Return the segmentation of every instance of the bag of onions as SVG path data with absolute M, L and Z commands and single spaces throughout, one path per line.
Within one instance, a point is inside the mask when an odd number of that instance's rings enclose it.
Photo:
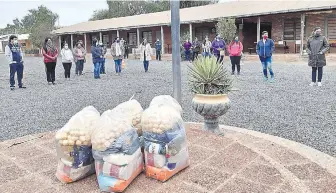
M 175 109 L 181 114 L 182 114 L 182 108 L 180 104 L 171 96 L 169 95 L 159 95 L 161 96 L 157 96 L 153 98 L 149 106 L 164 105 L 170 106 Z
M 94 167 L 94 160 L 92 154 L 91 135 L 97 120 L 100 118 L 100 114 L 93 106 L 88 106 L 83 109 L 79 112 L 74 115 L 62 129 L 58 130 L 55 137 L 57 142 L 56 148 L 57 152 L 58 165 L 56 173 L 56 177 L 62 182 L 66 183 L 70 183 L 78 180 L 88 176 L 95 172 Z
M 143 112 L 141 121 L 145 146 L 145 154 L 146 176 L 156 179 L 163 182 L 167 180 L 180 171 L 189 166 L 189 156 L 187 146 L 186 134 L 183 121 L 180 112 L 168 105 L 155 105 L 150 107 Z
M 128 186 L 143 170 L 144 165 L 143 161 L 143 157 L 141 152 L 139 138 L 136 129 L 131 124 L 128 117 L 123 114 L 119 114 L 114 111 L 109 110 L 102 115 L 97 125 L 97 128 L 92 136 L 92 145 L 93 155 L 95 162 L 96 173 L 99 186 L 101 191 L 110 192 L 123 192 Z

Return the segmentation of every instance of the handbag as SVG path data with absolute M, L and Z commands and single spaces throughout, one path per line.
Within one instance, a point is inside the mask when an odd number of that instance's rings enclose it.
M 126 65 L 125 60 L 122 60 L 122 67 L 121 65 L 122 69 L 125 69 Z
M 224 56 L 225 55 L 225 51 L 224 50 L 220 50 L 220 56 Z

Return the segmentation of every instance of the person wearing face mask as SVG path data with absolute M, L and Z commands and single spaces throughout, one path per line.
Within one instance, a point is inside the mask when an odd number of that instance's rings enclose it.
M 15 89 L 15 73 L 17 73 L 17 77 L 18 85 L 19 88 L 26 88 L 22 83 L 23 74 L 23 70 L 24 66 L 23 65 L 23 61 L 22 52 L 20 46 L 19 47 L 17 36 L 11 35 L 9 39 L 9 42 L 7 46 L 6 44 L 5 50 L 5 54 L 6 58 L 9 63 L 10 69 L 10 89 L 13 90 Z
M 211 56 L 211 43 L 208 38 L 209 37 L 206 37 L 202 45 L 202 49 L 203 49 L 202 53 L 203 57 Z
M 220 35 L 217 35 L 215 40 L 212 43 L 213 53 L 217 59 L 217 63 L 222 63 L 224 58 L 224 56 L 226 45 L 225 41 L 222 39 L 221 39 Z
M 322 32 L 320 27 L 316 27 L 313 32 L 311 38 L 310 36 L 307 42 L 307 52 L 309 56 L 308 66 L 312 67 L 312 81 L 309 86 L 315 86 L 316 84 L 316 77 L 318 71 L 317 84 L 318 86 L 322 86 L 322 82 L 321 84 L 323 73 L 323 67 L 326 66 L 326 59 L 325 54 L 329 49 L 329 45 L 326 37 L 322 36 Z
M 237 74 L 240 75 L 240 66 L 241 54 L 243 50 L 243 46 L 241 42 L 238 39 L 238 37 L 235 37 L 233 41 L 229 44 L 228 51 L 230 55 L 230 58 L 232 66 L 232 74 L 233 76 L 235 72 L 235 68 L 237 65 Z
M 272 55 L 275 49 L 274 41 L 273 40 L 268 38 L 268 33 L 269 32 L 265 31 L 261 33 L 263 38 L 257 43 L 256 47 L 256 51 L 259 56 L 263 69 L 264 81 L 268 81 L 268 75 L 267 68 L 269 72 L 271 77 L 270 82 L 274 82 L 274 73 L 272 69 Z
M 101 48 L 98 43 L 98 41 L 95 37 L 95 39 L 93 39 L 91 48 L 92 58 L 94 66 L 94 78 L 96 79 L 100 79 L 100 74 L 101 66 L 103 59 L 103 53 Z
M 123 54 L 121 45 L 120 44 L 119 38 L 116 38 L 114 42 L 111 47 L 111 54 L 115 63 L 115 67 L 116 75 L 120 76 L 122 68 L 122 66 L 121 68 Z
M 76 46 L 73 50 L 74 61 L 76 65 L 75 73 L 79 76 L 79 75 L 83 75 L 84 63 L 85 63 L 86 51 L 84 47 L 83 48 L 83 43 L 80 39 L 76 45 Z
M 188 38 L 183 45 L 185 52 L 185 57 L 186 61 L 189 61 L 190 63 L 190 50 L 192 45 L 191 44 Z
M 156 60 L 162 61 L 161 60 L 161 53 L 162 45 L 160 41 L 159 40 L 158 38 L 155 44 L 156 52 Z
M 105 46 L 104 46 L 102 41 L 99 41 L 99 46 L 101 47 L 103 55 L 101 66 L 100 74 L 106 74 L 105 69 L 106 54 L 107 50 Z
M 198 53 L 199 55 L 201 45 L 200 44 L 197 37 L 195 37 L 195 40 L 192 45 L 193 50 L 193 54 L 192 61 L 193 61 L 198 58 Z
M 144 39 L 143 42 L 140 47 L 141 52 L 139 53 L 141 53 L 140 57 L 140 61 L 142 61 L 144 65 L 144 68 L 145 72 L 148 72 L 149 64 L 150 59 L 151 61 L 151 47 L 149 43 L 148 44 L 147 39 Z
M 58 51 L 56 47 L 54 45 L 51 39 L 52 38 L 47 37 L 45 40 L 44 45 L 42 51 L 42 53 L 44 57 L 44 61 L 46 69 L 47 81 L 49 85 L 51 84 L 55 85 L 55 71 L 57 60 L 58 55 Z
M 63 49 L 61 50 L 62 62 L 65 72 L 64 71 L 65 77 L 66 80 L 70 80 L 70 74 L 72 63 L 74 59 L 72 51 L 70 50 L 67 43 L 65 43 Z

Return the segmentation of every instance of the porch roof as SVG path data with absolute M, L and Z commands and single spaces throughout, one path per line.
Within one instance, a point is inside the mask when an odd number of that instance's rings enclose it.
M 282 1 L 277 0 L 268 2 L 262 1 L 238 1 L 213 4 L 204 6 L 181 9 L 180 12 L 180 18 L 181 24 L 196 23 L 215 21 L 221 18 L 228 17 L 234 17 L 238 18 L 274 14 L 293 12 L 323 10 L 336 8 L 336 1 L 326 1 L 288 0 L 284 0 Z M 84 22 L 66 27 L 53 31 L 56 34 L 79 34 L 91 32 L 95 32 L 115 30 L 125 30 L 133 28 L 150 27 L 154 26 L 169 25 L 171 20 L 170 11 L 162 11 L 164 12 L 151 13 L 125 17 L 116 18 L 101 20 Z

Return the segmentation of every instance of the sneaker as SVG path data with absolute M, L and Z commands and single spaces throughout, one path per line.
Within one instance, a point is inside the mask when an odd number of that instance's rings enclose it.
M 240 72 L 237 72 L 237 75 L 240 75 Z
M 264 79 L 263 77 L 264 81 L 268 81 L 268 77 L 265 77 L 264 75 Z
M 15 88 L 14 86 L 11 86 L 10 89 L 11 90 L 13 91 Z
M 312 82 L 308 85 L 311 86 L 315 86 L 317 84 L 314 82 Z
M 51 85 L 53 83 L 49 82 L 48 81 L 48 85 Z
M 271 77 L 270 82 L 270 83 L 274 83 L 275 82 L 274 77 Z
M 54 82 L 52 82 L 52 85 L 56 85 L 56 83 Z
M 24 86 L 19 86 L 19 88 L 26 89 L 26 87 Z
M 318 87 L 321 87 L 323 85 L 321 84 L 323 83 L 319 82 L 317 83 Z
M 231 75 L 234 75 L 236 73 L 232 72 Z

